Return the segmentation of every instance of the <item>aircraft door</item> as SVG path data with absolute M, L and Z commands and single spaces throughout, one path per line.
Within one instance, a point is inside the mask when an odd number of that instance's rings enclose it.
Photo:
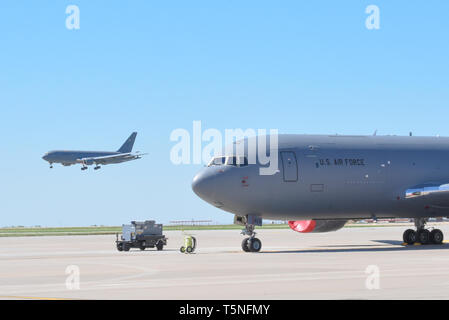
M 290 151 L 282 151 L 284 152 L 280 152 L 283 166 L 283 178 L 285 182 L 296 182 L 298 179 L 298 172 L 297 161 L 295 153 Z

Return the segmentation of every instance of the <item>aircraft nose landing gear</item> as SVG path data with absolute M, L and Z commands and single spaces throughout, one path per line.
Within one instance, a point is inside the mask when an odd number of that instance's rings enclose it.
M 429 244 L 442 244 L 444 237 L 442 231 L 438 229 L 434 229 L 431 231 L 425 229 L 425 225 L 428 221 L 424 218 L 415 218 L 415 224 L 417 231 L 411 230 L 413 229 L 408 229 L 404 232 L 403 237 L 403 241 L 408 244 L 411 245 L 415 243 L 419 243 L 424 245 Z
M 255 238 L 245 238 L 242 242 L 242 249 L 246 252 L 259 252 L 262 246 L 262 245 L 261 241 L 257 238 L 253 237 Z
M 254 231 L 255 227 L 254 225 L 246 224 L 244 229 L 242 230 L 241 234 L 250 236 L 242 240 L 242 247 L 243 251 L 248 252 L 259 252 L 261 249 L 262 245 L 261 241 L 257 238 L 255 237 L 256 233 Z
M 240 225 L 246 227 L 240 233 L 246 236 L 250 236 L 244 239 L 241 244 L 243 251 L 248 252 L 258 252 L 262 249 L 262 244 L 260 240 L 254 236 L 257 234 L 254 231 L 256 226 L 262 226 L 262 217 L 253 214 L 249 214 L 244 216 L 234 215 L 234 224 Z

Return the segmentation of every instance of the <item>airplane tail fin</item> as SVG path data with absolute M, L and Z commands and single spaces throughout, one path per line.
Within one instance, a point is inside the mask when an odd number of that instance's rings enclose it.
M 124 153 L 130 153 L 132 150 L 135 140 L 137 133 L 138 132 L 133 132 L 125 142 L 120 148 L 117 152 Z

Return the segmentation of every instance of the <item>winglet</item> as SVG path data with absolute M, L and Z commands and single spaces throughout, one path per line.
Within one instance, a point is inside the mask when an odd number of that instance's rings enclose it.
M 130 153 L 132 150 L 135 140 L 137 133 L 138 132 L 133 132 L 125 142 L 120 148 L 117 152 L 124 153 Z

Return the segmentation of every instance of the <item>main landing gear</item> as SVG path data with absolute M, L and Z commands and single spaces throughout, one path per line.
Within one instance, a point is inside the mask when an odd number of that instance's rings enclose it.
M 259 252 L 261 249 L 262 245 L 261 241 L 257 238 L 255 237 L 256 233 L 254 232 L 255 226 L 250 224 L 246 224 L 244 229 L 242 230 L 241 234 L 249 236 L 242 241 L 242 247 L 243 251 L 248 252 Z
M 404 232 L 403 237 L 404 242 L 410 245 L 415 243 L 419 243 L 423 245 L 430 244 L 442 244 L 444 237 L 442 231 L 438 229 L 434 229 L 430 231 L 424 227 L 427 221 L 425 218 L 415 218 L 415 224 L 417 231 L 410 229 L 408 229 Z
M 88 169 L 88 167 L 86 166 L 84 166 L 80 169 L 83 171 Z
M 94 170 L 97 170 L 101 168 L 102 167 L 98 165 L 94 167 Z

